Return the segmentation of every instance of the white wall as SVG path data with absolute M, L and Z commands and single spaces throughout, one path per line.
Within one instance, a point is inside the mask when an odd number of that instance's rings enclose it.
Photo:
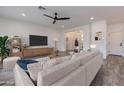
M 116 24 L 112 24 L 108 26 L 108 55 L 109 53 L 109 43 L 110 45 L 109 41 L 110 43 L 109 39 L 109 35 L 114 32 L 122 32 L 123 36 L 122 34 L 122 38 L 123 40 L 122 41 L 124 45 L 124 23 L 118 23 Z M 123 57 L 124 55 L 124 49 L 122 50 L 123 52 Z
M 95 44 L 96 45 L 96 49 L 100 51 L 102 54 L 103 52 L 103 57 L 106 58 L 107 54 L 107 24 L 105 20 L 101 20 L 103 21 L 93 22 L 91 25 L 91 44 Z M 96 32 L 102 32 L 102 39 L 99 41 L 97 41 L 95 40 Z
M 124 31 L 124 23 L 117 23 L 119 24 L 114 24 L 108 25 L 108 30 L 109 34 L 111 32 L 115 32 L 118 31 L 116 32 L 120 31 Z
M 58 31 L 51 29 L 45 28 L 38 24 L 33 24 L 19 21 L 7 19 L 0 18 L 0 35 L 7 35 L 12 36 L 17 35 L 21 37 L 22 38 L 22 42 L 23 44 L 25 43 L 29 45 L 29 35 L 39 35 L 48 36 L 48 46 L 45 47 L 53 47 L 54 45 L 54 38 L 57 38 L 59 41 L 59 31 Z

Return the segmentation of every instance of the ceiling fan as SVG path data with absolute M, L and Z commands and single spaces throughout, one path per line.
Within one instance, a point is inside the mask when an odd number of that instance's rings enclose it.
M 59 20 L 69 20 L 70 18 L 71 17 L 66 17 L 58 18 L 57 14 L 58 16 L 58 13 L 56 11 L 54 15 L 56 16 L 53 17 L 46 14 L 43 15 L 47 17 L 48 17 L 52 19 L 53 19 L 53 24 L 54 24 Z

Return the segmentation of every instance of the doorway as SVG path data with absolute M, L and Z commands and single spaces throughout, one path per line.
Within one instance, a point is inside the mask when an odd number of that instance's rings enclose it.
M 109 54 L 121 56 L 123 56 L 123 32 L 121 31 L 117 31 L 119 32 L 111 32 L 109 35 Z
M 83 39 L 84 35 L 83 37 L 83 32 L 79 31 L 75 31 L 73 32 L 67 32 L 65 33 L 66 41 L 66 52 L 74 51 L 75 47 L 75 42 L 76 38 L 78 42 L 78 46 L 81 51 L 83 48 Z

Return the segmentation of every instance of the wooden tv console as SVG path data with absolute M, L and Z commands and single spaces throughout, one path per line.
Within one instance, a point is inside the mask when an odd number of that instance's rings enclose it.
M 53 48 L 25 48 L 27 49 L 23 49 L 21 52 L 13 53 L 12 56 L 18 56 L 24 58 L 31 57 L 40 56 L 49 55 L 53 54 Z

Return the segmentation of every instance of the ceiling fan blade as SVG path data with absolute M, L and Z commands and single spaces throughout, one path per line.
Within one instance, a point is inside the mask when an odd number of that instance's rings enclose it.
M 53 23 L 54 25 L 56 22 L 56 20 L 54 20 Z
M 55 18 L 48 15 L 44 14 L 44 16 L 54 19 Z
M 66 18 L 57 18 L 57 20 L 69 20 L 71 18 L 68 17 L 64 17 Z
M 42 10 L 46 10 L 46 8 L 42 6 L 37 7 L 41 10 L 42 8 Z

